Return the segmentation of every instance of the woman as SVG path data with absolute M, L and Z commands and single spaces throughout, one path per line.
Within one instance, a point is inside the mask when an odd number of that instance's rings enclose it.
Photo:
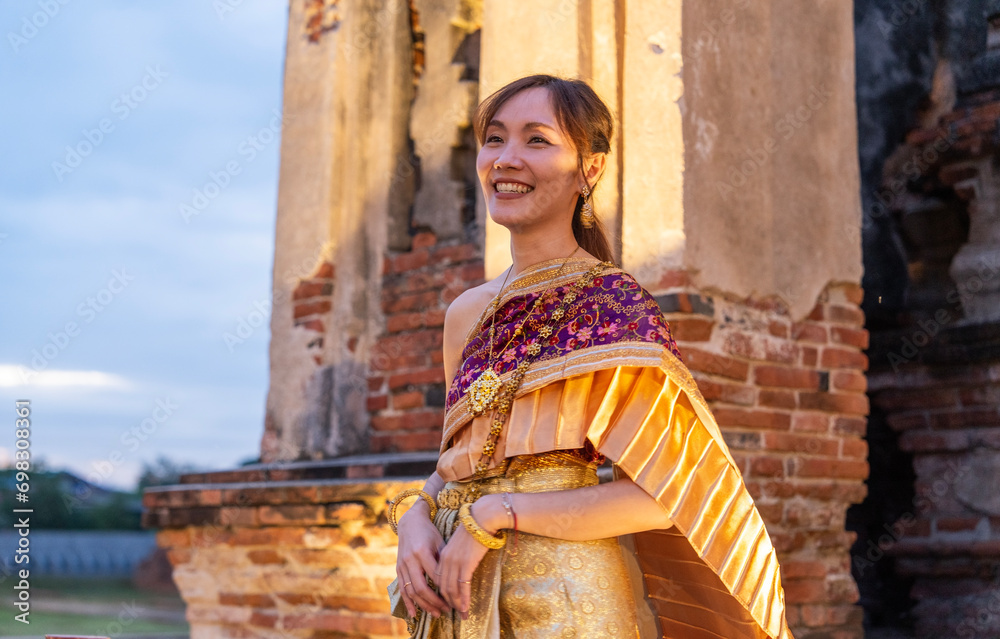
M 662 603 L 659 613 L 663 637 L 789 637 L 775 552 L 714 420 L 681 358 L 655 300 L 629 275 L 613 265 L 611 251 L 593 211 L 589 195 L 604 170 L 614 123 L 608 108 L 585 83 L 540 75 L 519 79 L 489 97 L 478 107 L 473 126 L 481 147 L 476 166 L 491 218 L 511 231 L 512 266 L 498 278 L 463 293 L 450 305 L 445 318 L 444 361 L 449 387 L 440 459 L 418 500 L 398 521 L 397 579 L 390 588 L 414 637 L 637 637 L 641 623 L 652 618 L 642 593 L 642 577 L 622 552 L 617 537 L 654 529 L 670 529 L 659 538 L 671 559 L 659 565 L 673 586 L 652 594 Z M 607 457 L 614 461 L 616 480 L 598 485 L 596 469 Z M 396 527 L 395 508 L 410 491 L 395 498 L 389 521 Z

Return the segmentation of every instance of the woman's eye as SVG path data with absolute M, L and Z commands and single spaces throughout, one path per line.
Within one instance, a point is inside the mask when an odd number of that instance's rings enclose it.
M 487 143 L 494 142 L 502 142 L 502 140 L 499 136 L 494 134 L 487 137 L 486 141 Z
M 548 144 L 548 141 L 540 136 L 533 136 L 529 141 L 529 143 L 541 142 L 542 143 Z

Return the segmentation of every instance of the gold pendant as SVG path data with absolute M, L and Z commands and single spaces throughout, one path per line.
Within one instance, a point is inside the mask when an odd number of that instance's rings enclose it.
M 500 378 L 491 367 L 478 376 L 470 385 L 467 390 L 469 401 L 470 412 L 475 416 L 479 416 L 492 406 L 496 399 L 497 392 L 501 386 Z

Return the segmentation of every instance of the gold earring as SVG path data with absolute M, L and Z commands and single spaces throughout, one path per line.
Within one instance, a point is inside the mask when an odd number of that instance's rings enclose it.
M 584 199 L 580 215 L 581 225 L 585 228 L 591 228 L 594 224 L 594 211 L 590 200 L 591 190 L 586 184 L 582 188 L 582 195 Z

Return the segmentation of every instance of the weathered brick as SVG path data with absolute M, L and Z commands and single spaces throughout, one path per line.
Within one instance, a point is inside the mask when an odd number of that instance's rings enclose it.
M 277 612 L 262 610 L 254 610 L 251 615 L 250 624 L 253 626 L 265 628 L 275 628 L 279 617 Z
M 183 548 L 191 545 L 191 537 L 189 529 L 182 529 L 178 530 L 161 530 L 157 531 L 156 536 L 157 546 L 164 548 Z
M 869 362 L 867 356 L 863 353 L 858 351 L 835 347 L 824 347 L 822 353 L 821 366 L 825 368 L 850 368 L 862 370 L 867 370 Z
M 326 506 L 326 520 L 328 524 L 333 524 L 345 521 L 352 521 L 361 520 L 366 517 L 366 509 L 363 504 L 355 503 L 339 503 Z
M 405 452 L 438 450 L 441 443 L 441 429 L 431 431 L 409 432 L 394 432 L 390 434 L 378 433 L 373 434 L 371 444 L 373 452 Z
M 757 363 L 754 367 L 754 381 L 759 385 L 786 388 L 797 388 L 813 390 L 817 389 L 819 384 L 819 375 L 816 371 L 784 366 L 777 366 Z
M 259 593 L 248 593 L 220 592 L 218 596 L 219 604 L 225 606 L 249 606 L 257 608 L 270 608 L 274 607 L 274 600 L 269 594 Z
M 424 326 L 423 320 L 424 314 L 421 312 L 405 312 L 391 315 L 386 319 L 386 331 L 390 334 L 418 329 Z
M 849 370 L 838 370 L 832 372 L 831 376 L 832 388 L 835 390 L 840 390 L 864 392 L 867 390 L 867 379 L 865 375 L 857 371 Z
M 747 379 L 749 368 L 748 364 L 733 358 L 687 346 L 684 350 L 684 359 L 687 367 L 693 371 L 705 372 L 743 381 Z
M 810 392 L 801 391 L 799 395 L 799 405 L 802 409 L 811 410 L 817 410 L 835 413 L 858 415 L 867 415 L 869 411 L 868 397 L 860 393 L 844 393 Z
M 817 365 L 819 356 L 817 348 L 806 346 L 801 347 L 801 358 L 800 360 L 802 365 L 808 367 L 813 367 Z
M 764 433 L 764 440 L 765 450 L 772 451 L 792 452 L 807 455 L 835 457 L 839 454 L 840 438 L 827 438 L 809 434 L 801 434 L 786 432 L 775 431 Z
M 421 231 L 414 235 L 411 241 L 411 249 L 414 250 L 434 246 L 437 242 L 437 237 L 432 231 Z
M 788 413 L 775 410 L 762 410 L 722 407 L 717 407 L 712 410 L 716 420 L 720 426 L 743 426 L 753 428 L 788 430 L 792 420 Z
M 863 312 L 858 307 L 852 306 L 846 306 L 829 304 L 824 311 L 824 318 L 832 322 L 849 324 L 861 327 L 865 320 Z
M 424 403 L 424 393 L 419 391 L 408 391 L 394 394 L 392 398 L 392 402 L 394 410 L 401 410 L 419 407 L 423 407 Z
M 228 540 L 228 544 L 235 546 L 293 546 L 302 544 L 305 531 L 301 528 L 287 528 L 265 527 L 267 528 L 243 529 L 236 529 Z
M 797 412 L 792 415 L 792 420 L 791 431 L 801 432 L 824 433 L 829 431 L 831 416 L 823 413 L 815 413 Z
M 994 407 L 989 409 L 975 408 L 963 408 L 958 410 L 941 412 L 931 412 L 927 415 L 932 427 L 945 429 L 964 428 L 980 428 L 1000 426 L 1000 412 Z
M 424 369 L 396 374 L 389 376 L 388 383 L 390 389 L 395 390 L 410 385 L 441 383 L 445 382 L 443 367 L 431 367 Z
M 697 380 L 698 387 L 705 399 L 709 401 L 720 401 L 743 405 L 752 405 L 755 401 L 756 391 L 752 386 L 722 382 L 718 382 L 703 377 Z
M 899 439 L 899 448 L 905 451 L 917 451 L 925 453 L 940 451 L 958 451 L 968 449 L 970 445 L 969 433 L 965 431 L 949 431 L 945 432 L 923 431 L 905 431 Z
M 668 317 L 669 321 L 669 327 L 673 336 L 676 340 L 688 342 L 699 342 L 708 341 L 711 337 L 715 324 L 714 320 L 709 318 L 697 317 Z
M 286 563 L 286 559 L 281 555 L 272 549 L 256 549 L 248 551 L 247 556 L 251 563 L 261 565 L 269 565 L 276 564 L 281 565 Z
M 830 331 L 831 341 L 835 343 L 839 343 L 863 349 L 868 348 L 869 342 L 869 335 L 867 330 L 863 329 L 838 326 L 833 326 Z
M 437 291 L 428 291 L 424 292 L 404 294 L 391 298 L 383 298 L 382 303 L 383 312 L 390 314 L 412 311 L 423 310 L 427 308 L 436 308 L 442 301 L 441 294 Z
M 787 322 L 778 320 L 771 320 L 768 325 L 768 331 L 771 335 L 782 338 L 788 338 L 789 334 L 789 325 Z
M 315 315 L 327 313 L 332 309 L 332 302 L 327 300 L 311 302 L 301 302 L 294 305 L 293 312 L 293 319 L 299 319 L 311 315 Z
M 866 459 L 868 455 L 868 445 L 866 441 L 861 439 L 850 439 L 846 438 L 841 441 L 841 456 L 847 458 L 851 458 Z
M 361 597 L 345 595 L 322 595 L 320 603 L 324 608 L 331 609 L 338 609 L 369 613 L 383 613 L 386 608 L 386 604 L 382 597 Z
M 417 269 L 426 266 L 429 262 L 430 252 L 426 249 L 417 248 L 406 253 L 401 253 L 391 257 L 391 272 L 396 273 L 401 273 Z
M 826 585 L 824 579 L 790 579 L 783 582 L 786 599 L 789 603 L 823 603 L 826 599 Z
M 369 412 L 375 412 L 386 409 L 388 406 L 388 396 L 384 394 L 378 395 L 369 395 L 366 399 L 366 407 Z
M 761 389 L 758 394 L 758 403 L 760 406 L 777 408 L 794 409 L 797 404 L 795 391 L 768 389 Z
M 403 431 L 417 431 L 443 427 L 444 415 L 443 410 L 437 409 L 428 409 L 419 411 L 409 411 L 405 413 L 393 415 L 377 415 L 371 418 L 372 429 L 380 432 Z
M 966 531 L 975 530 L 982 519 L 978 517 L 939 517 L 934 520 L 934 526 L 937 531 L 949 532 Z
M 823 344 L 827 342 L 828 338 L 826 327 L 819 323 L 807 322 L 792 323 L 790 336 L 793 340 Z
M 262 525 L 308 525 L 324 523 L 323 507 L 318 505 L 287 505 L 283 506 L 262 506 L 258 508 L 258 516 Z
M 822 561 L 814 560 L 787 560 L 780 563 L 782 579 L 814 578 L 819 579 L 825 578 L 828 571 L 826 566 Z
M 299 282 L 293 291 L 292 298 L 295 301 L 332 294 L 332 284 L 321 282 L 305 280 Z
M 840 479 L 853 479 L 862 480 L 867 479 L 869 472 L 867 461 L 853 460 L 821 459 L 808 458 L 796 460 L 795 469 L 795 476 L 806 478 L 810 477 Z
M 751 456 L 749 466 L 749 474 L 755 477 L 768 477 L 773 478 L 780 477 L 784 477 L 784 462 L 783 458 L 770 456 Z

